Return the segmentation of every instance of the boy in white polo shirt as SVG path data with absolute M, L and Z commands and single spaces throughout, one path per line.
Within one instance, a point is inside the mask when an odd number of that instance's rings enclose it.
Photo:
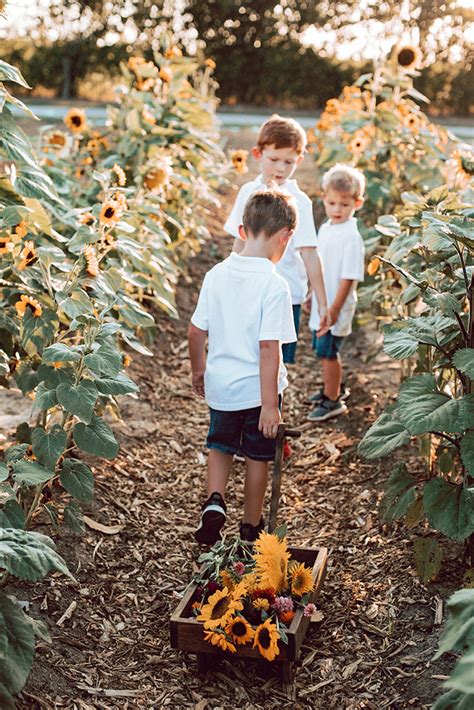
M 306 299 L 309 279 L 312 291 L 316 294 L 320 318 L 320 332 L 324 332 L 330 326 L 327 308 L 327 302 L 321 265 L 317 250 L 318 243 L 314 224 L 311 199 L 298 186 L 297 181 L 290 179 L 304 157 L 307 140 L 305 131 L 294 119 L 281 117 L 275 113 L 260 128 L 257 139 L 257 144 L 252 150 L 253 157 L 260 162 L 262 172 L 256 179 L 241 186 L 232 210 L 224 226 L 225 230 L 235 237 L 233 250 L 238 253 L 244 248 L 244 242 L 240 239 L 239 230 L 245 205 L 251 194 L 268 184 L 276 183 L 279 189 L 293 196 L 296 202 L 298 214 L 298 225 L 284 256 L 277 265 L 277 271 L 287 282 L 290 288 L 296 334 L 298 334 L 301 310 L 301 305 Z M 296 340 L 283 346 L 283 359 L 285 363 L 295 363 L 296 344 Z
M 275 265 L 283 256 L 297 223 L 296 209 L 290 196 L 268 189 L 254 194 L 246 204 L 239 231 L 244 247 L 240 254 L 233 253 L 206 274 L 188 333 L 193 388 L 196 394 L 205 398 L 210 410 L 210 426 L 207 439 L 208 453 L 208 498 L 203 505 L 200 524 L 195 533 L 196 540 L 202 544 L 213 544 L 221 538 L 220 531 L 226 520 L 225 490 L 234 455 L 238 450 L 244 455 L 246 462 L 244 515 L 239 534 L 243 540 L 254 541 L 264 527 L 262 509 L 268 474 L 268 462 L 274 458 L 277 428 L 281 419 L 280 410 L 281 395 L 287 384 L 287 374 L 281 358 L 281 343 L 293 342 L 296 337 L 292 315 L 291 298 L 287 282 L 276 273 Z M 205 354 L 206 339 L 208 343 L 207 360 Z
M 310 327 L 313 332 L 313 346 L 322 363 L 323 379 L 324 388 L 309 398 L 316 407 L 307 417 L 312 421 L 323 421 L 338 416 L 348 410 L 341 396 L 342 364 L 339 352 L 345 337 L 351 333 L 357 298 L 356 290 L 358 282 L 364 281 L 364 243 L 357 226 L 357 221 L 353 214 L 364 202 L 365 177 L 359 170 L 347 165 L 337 164 L 324 175 L 322 181 L 324 209 L 329 220 L 321 226 L 318 237 L 320 256 L 323 266 L 331 320 L 332 324 L 329 331 L 322 335 L 317 332 L 320 327 L 320 319 L 316 300 L 313 293 L 310 323 Z

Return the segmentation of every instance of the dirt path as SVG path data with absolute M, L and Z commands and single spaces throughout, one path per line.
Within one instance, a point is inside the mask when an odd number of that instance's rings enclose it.
M 35 586 L 33 593 L 19 584 L 15 591 L 21 598 L 29 597 L 36 615 L 49 620 L 54 644 L 40 643 L 32 674 L 18 706 L 24 709 L 157 708 L 233 709 L 314 708 L 341 710 L 428 708 L 440 689 L 439 677 L 449 672 L 446 661 L 431 663 L 440 631 L 434 620 L 437 600 L 457 588 L 450 567 L 441 582 L 426 589 L 414 575 L 410 545 L 400 532 L 382 529 L 377 518 L 377 503 L 390 461 L 375 465 L 360 461 L 356 452 L 357 441 L 385 402 L 394 394 L 399 375 L 396 365 L 380 355 L 366 363 L 367 353 L 374 349 L 375 331 L 366 336 L 360 329 L 345 350 L 347 376 L 352 389 L 349 416 L 318 427 L 306 421 L 306 395 L 318 385 L 318 371 L 310 349 L 306 322 L 286 402 L 288 421 L 304 430 L 284 477 L 280 521 L 287 521 L 291 543 L 326 545 L 330 550 L 330 565 L 320 606 L 325 618 L 308 633 L 296 679 L 296 702 L 283 693 L 275 667 L 241 662 L 224 662 L 215 674 L 203 679 L 197 676 L 195 659 L 170 649 L 168 620 L 194 569 L 198 551 L 192 536 L 204 490 L 206 453 L 203 443 L 207 428 L 207 408 L 191 396 L 186 345 L 187 324 L 203 274 L 230 245 L 221 232 L 222 215 L 213 216 L 214 241 L 190 266 L 190 278 L 181 282 L 178 294 L 181 321 L 172 322 L 160 316 L 154 359 L 135 357 L 130 373 L 142 386 L 139 400 L 126 399 L 123 404 L 123 422 L 116 426 L 122 445 L 118 460 L 95 467 L 97 495 L 89 517 L 112 528 L 107 535 L 88 528 L 84 536 L 75 536 L 61 528 L 56 538 L 77 580 L 77 586 L 56 575 Z M 237 464 L 228 491 L 229 532 L 237 529 L 242 503 L 242 464 Z M 56 624 L 73 600 L 77 602 L 76 610 L 60 626 Z

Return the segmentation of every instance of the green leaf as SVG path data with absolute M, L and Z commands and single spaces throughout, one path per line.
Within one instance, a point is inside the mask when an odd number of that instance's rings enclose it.
M 66 459 L 63 464 L 62 470 L 60 476 L 61 483 L 68 492 L 77 499 L 82 502 L 88 502 L 93 498 L 94 492 L 94 477 L 90 468 L 85 464 L 80 461 L 73 459 Z
M 79 534 L 83 533 L 85 528 L 83 520 L 82 512 L 78 505 L 73 500 L 64 508 L 64 521 L 66 524 L 74 533 Z
M 50 471 L 54 472 L 56 464 L 60 456 L 64 453 L 67 443 L 67 433 L 60 425 L 55 424 L 48 433 L 43 427 L 38 427 L 33 430 L 32 437 L 32 444 L 33 452 L 40 463 L 47 467 Z
M 11 464 L 24 458 L 27 453 L 29 448 L 29 444 L 14 444 L 7 449 L 4 456 L 6 464 Z
M 462 348 L 464 349 L 457 350 L 453 357 L 453 362 L 456 368 L 462 372 L 467 374 L 469 378 L 474 380 L 474 348 Z
M 117 456 L 119 448 L 118 444 L 108 424 L 97 415 L 93 415 L 90 426 L 82 423 L 76 424 L 73 431 L 74 440 L 80 449 L 90 454 L 108 459 L 113 459 Z
M 58 571 L 73 579 L 64 561 L 57 553 L 53 542 L 50 538 L 39 533 L 13 529 L 0 529 L 0 568 L 6 570 L 15 577 L 24 581 L 36 582 L 42 579 L 51 571 Z
M 0 592 L 0 649 L 4 650 L 0 655 L 1 659 L 0 668 L 0 698 L 2 693 L 8 698 L 8 694 L 15 695 L 21 691 L 25 684 L 31 669 L 35 648 L 35 636 L 31 625 L 28 621 L 28 617 L 15 600 Z M 12 705 L 2 703 L 1 708 L 16 707 L 12 698 Z
M 62 343 L 56 343 L 44 349 L 43 354 L 43 362 L 76 362 L 80 360 L 80 353 L 74 350 Z
M 98 395 L 97 388 L 92 380 L 83 379 L 77 385 L 68 383 L 62 383 L 56 389 L 56 393 L 59 404 L 69 413 L 73 414 L 82 421 L 88 424 L 91 422 L 94 408 Z
M 390 474 L 389 478 L 386 485 L 386 491 L 380 503 L 380 517 L 383 522 L 391 522 L 404 516 L 414 500 L 415 496 L 415 489 L 417 482 L 416 478 L 410 475 L 404 463 L 399 463 Z
M 47 482 L 55 475 L 49 470 L 32 461 L 21 460 L 13 463 L 13 479 L 21 485 L 38 485 Z
M 11 81 L 20 85 L 27 89 L 31 89 L 24 78 L 19 70 L 15 67 L 0 59 L 0 81 Z
M 448 651 L 464 651 L 465 648 L 474 646 L 474 589 L 461 589 L 452 594 L 447 603 L 449 614 L 445 630 L 440 640 L 439 648 L 434 657 L 434 660 L 438 658 L 444 653 Z
M 474 703 L 474 696 L 466 695 L 455 690 L 450 690 L 449 692 L 445 693 L 439 698 L 436 701 L 430 710 L 472 710 Z
M 384 342 L 383 349 L 386 354 L 395 359 L 399 360 L 407 358 L 415 354 L 418 348 L 419 342 L 413 333 L 408 329 L 405 321 L 397 322 L 384 326 Z
M 120 374 L 114 378 L 102 378 L 96 381 L 97 388 L 101 394 L 108 395 L 121 395 L 131 393 L 135 393 L 139 391 L 139 387 L 129 378 L 125 374 Z
M 436 578 L 441 568 L 441 564 L 443 557 L 442 551 L 435 539 L 418 537 L 414 540 L 414 556 L 416 569 L 421 580 L 426 584 Z
M 69 318 L 73 319 L 84 314 L 93 312 L 93 303 L 85 291 L 81 289 L 76 289 L 70 293 L 62 291 L 56 292 L 55 299 L 58 305 Z
M 0 482 L 7 480 L 9 473 L 7 466 L 3 463 L 0 463 Z
M 85 365 L 93 371 L 110 377 L 114 377 L 119 374 L 122 367 L 122 359 L 118 350 L 108 345 L 101 345 L 95 352 L 88 355 L 84 358 Z
M 406 380 L 401 386 L 396 406 L 397 417 L 413 436 L 435 431 L 450 432 L 454 433 L 460 431 L 460 418 L 461 412 L 459 404 L 460 400 L 456 400 L 438 391 L 434 376 L 425 372 Z
M 464 435 L 461 441 L 461 456 L 463 463 L 470 475 L 474 477 L 474 430 L 468 430 Z
M 391 410 L 386 410 L 374 423 L 369 429 L 359 444 L 358 450 L 361 455 L 368 459 L 373 459 L 385 456 L 394 450 L 406 444 L 410 441 L 410 434 L 400 421 L 399 421 L 392 416 Z
M 425 511 L 429 522 L 432 527 L 453 540 L 464 541 L 474 530 L 474 490 L 466 488 L 462 485 L 453 484 L 441 478 L 437 477 L 428 482 L 425 487 L 423 496 Z
M 459 691 L 463 693 L 470 694 L 474 705 L 474 650 L 460 658 L 449 678 L 445 683 L 445 687 Z
M 5 528 L 13 528 L 24 529 L 25 523 L 25 517 L 24 512 L 20 504 L 14 499 L 8 499 L 5 503 L 3 507 L 0 511 L 0 527 Z
M 48 389 L 44 382 L 40 382 L 36 390 L 34 403 L 34 407 L 40 410 L 47 410 L 56 405 L 57 403 L 57 399 L 55 389 Z

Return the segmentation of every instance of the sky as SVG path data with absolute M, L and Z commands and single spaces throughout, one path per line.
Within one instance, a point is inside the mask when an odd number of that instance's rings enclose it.
M 346 39 L 342 41 L 336 39 L 336 33 L 311 27 L 301 37 L 304 44 L 312 45 L 318 50 L 327 50 L 332 47 L 337 46 L 336 54 L 340 60 L 351 59 L 378 59 L 386 55 L 394 45 L 393 37 L 397 37 L 399 44 L 412 43 L 417 44 L 416 30 L 406 31 L 404 22 L 409 14 L 409 0 L 401 0 L 399 15 L 389 23 L 384 25 L 375 21 L 366 22 L 362 20 L 346 30 Z M 32 24 L 36 16 L 48 6 L 48 0 L 7 0 L 6 19 L 0 18 L 0 34 L 12 36 L 12 26 L 18 31 L 13 34 L 24 35 Z M 444 27 L 439 24 L 439 37 L 447 39 L 450 31 L 449 27 Z M 474 9 L 474 0 L 458 0 L 458 5 Z M 451 50 L 450 61 L 456 61 L 460 60 L 460 52 L 455 47 Z M 474 22 L 467 33 L 467 37 L 474 45 Z M 368 0 L 361 0 L 359 8 L 362 16 Z M 133 31 L 126 40 L 134 41 Z M 434 57 L 426 57 L 428 64 Z M 108 39 L 113 43 L 113 36 Z

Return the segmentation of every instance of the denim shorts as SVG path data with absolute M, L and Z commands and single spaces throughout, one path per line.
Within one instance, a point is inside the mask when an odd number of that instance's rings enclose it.
M 249 409 L 234 411 L 223 411 L 210 408 L 210 425 L 206 443 L 208 448 L 217 450 L 227 454 L 233 455 L 239 452 L 251 459 L 259 461 L 270 461 L 274 459 L 276 447 L 276 439 L 265 438 L 258 428 L 261 406 Z M 281 408 L 281 397 L 279 397 L 279 405 Z
M 312 346 L 317 356 L 324 359 L 333 360 L 337 359 L 340 350 L 344 340 L 344 336 L 335 336 L 329 331 L 320 337 L 317 337 L 316 333 L 313 330 L 313 339 Z
M 286 364 L 294 364 L 296 355 L 297 341 L 289 343 L 282 344 L 282 350 L 283 362 Z M 294 323 L 296 334 L 298 337 L 300 321 L 301 313 L 301 305 L 297 304 L 292 306 Z

